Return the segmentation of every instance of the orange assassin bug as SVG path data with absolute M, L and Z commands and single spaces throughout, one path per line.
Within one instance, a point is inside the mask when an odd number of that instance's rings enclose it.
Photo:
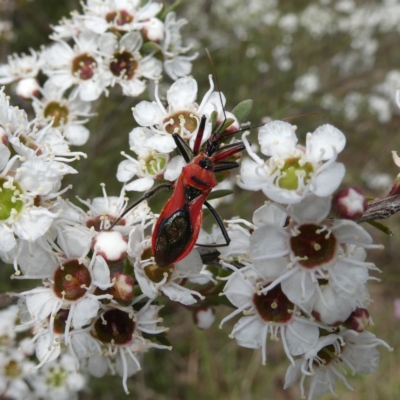
M 218 130 L 212 134 L 205 144 L 204 152 L 200 150 L 207 117 L 202 115 L 193 149 L 184 141 L 178 133 L 173 133 L 172 136 L 180 152 L 187 164 L 183 169 L 176 182 L 172 184 L 166 183 L 158 186 L 144 194 L 141 198 L 127 208 L 124 212 L 112 225 L 110 229 L 127 213 L 143 201 L 151 197 L 157 192 L 164 189 L 169 189 L 174 191 L 172 195 L 163 208 L 156 223 L 152 236 L 152 249 L 156 264 L 161 268 L 183 259 L 191 252 L 197 241 L 202 223 L 202 206 L 206 206 L 214 217 L 220 228 L 226 243 L 214 245 L 209 245 L 205 247 L 221 247 L 229 245 L 230 239 L 221 219 L 216 211 L 206 200 L 212 190 L 218 183 L 215 177 L 215 173 L 230 170 L 239 166 L 238 162 L 226 160 L 230 157 L 244 150 L 245 145 L 241 142 L 220 146 L 221 140 L 244 130 L 226 133 Z M 226 117 L 221 126 L 226 126 Z
M 226 243 L 221 244 L 197 245 L 208 247 L 219 247 L 228 246 L 231 240 L 223 223 L 215 209 L 207 202 L 207 198 L 214 187 L 218 184 L 215 173 L 237 168 L 239 164 L 228 159 L 246 148 L 242 141 L 221 146 L 221 140 L 251 128 L 262 126 L 263 124 L 230 132 L 226 132 L 233 121 L 226 118 L 225 110 L 223 109 L 224 119 L 217 130 L 211 134 L 204 147 L 204 151 L 200 151 L 207 118 L 202 115 L 194 144 L 193 151 L 177 132 L 172 134 L 177 147 L 187 164 L 174 184 L 161 184 L 148 192 L 133 204 L 129 206 L 117 220 L 111 225 L 110 230 L 127 213 L 143 201 L 151 197 L 157 192 L 164 189 L 169 189 L 174 191 L 172 195 L 163 208 L 155 225 L 152 235 L 152 249 L 157 267 L 165 267 L 184 258 L 191 252 L 195 245 L 199 235 L 202 223 L 202 210 L 203 204 L 207 207 L 215 219 L 220 228 Z M 222 98 L 217 75 L 215 75 L 221 102 Z M 215 69 L 210 55 L 207 49 L 206 50 L 215 73 Z

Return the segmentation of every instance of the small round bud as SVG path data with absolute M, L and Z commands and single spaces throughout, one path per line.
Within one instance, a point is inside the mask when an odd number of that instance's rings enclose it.
M 364 196 L 360 190 L 356 188 L 345 188 L 336 193 L 332 203 L 333 209 L 339 217 L 347 219 L 356 220 L 360 218 L 363 215 L 367 208 L 367 202 Z
M 119 272 L 111 273 L 111 279 L 115 280 L 114 284 L 108 291 L 113 297 L 116 302 L 124 306 L 126 306 L 130 304 L 133 298 L 134 294 L 134 282 L 133 278 L 129 275 L 124 274 Z
M 369 313 L 366 309 L 362 308 L 357 308 L 357 309 L 353 311 L 348 319 L 343 324 L 346 328 L 354 330 L 358 332 L 363 332 L 370 324 L 370 317 Z
M 159 42 L 163 40 L 164 38 L 164 24 L 160 19 L 156 18 L 153 17 L 146 21 L 142 31 L 145 38 L 153 42 Z
M 34 78 L 24 78 L 26 79 L 22 79 L 17 83 L 16 88 L 16 94 L 21 98 L 25 100 L 30 100 L 30 99 L 38 94 L 40 86 L 38 81 Z
M 93 242 L 93 249 L 97 249 L 97 254 L 102 256 L 106 261 L 120 261 L 125 258 L 128 245 L 126 239 L 120 232 L 114 231 L 101 231 L 96 237 Z
M 193 318 L 194 322 L 199 329 L 205 330 L 210 328 L 211 327 L 215 320 L 215 310 L 210 307 L 206 307 L 208 308 L 203 308 L 195 309 L 193 313 Z

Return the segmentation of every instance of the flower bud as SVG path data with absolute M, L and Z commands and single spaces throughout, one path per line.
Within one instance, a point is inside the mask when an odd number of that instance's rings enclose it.
M 359 219 L 363 215 L 367 208 L 367 202 L 364 196 L 360 190 L 356 188 L 345 188 L 336 193 L 333 200 L 332 204 L 334 210 L 340 218 L 355 220 Z
M 363 332 L 370 324 L 370 317 L 369 313 L 366 309 L 362 308 L 358 308 L 352 312 L 349 318 L 345 321 L 343 325 L 347 328 L 359 332 Z
M 119 304 L 126 306 L 130 304 L 133 298 L 134 294 L 134 282 L 133 278 L 129 275 L 124 274 L 119 272 L 111 273 L 111 279 L 115 281 L 114 285 L 107 291 L 112 295 L 114 300 Z
M 210 307 L 205 307 L 207 308 L 199 308 L 194 310 L 193 314 L 193 318 L 194 322 L 199 329 L 205 330 L 210 328 L 211 327 L 215 320 L 215 311 L 214 309 Z
M 128 244 L 126 239 L 120 232 L 114 231 L 103 231 L 98 234 L 94 240 L 93 245 L 93 249 L 97 250 L 97 254 L 102 256 L 106 261 L 120 261 L 125 258 Z
M 161 42 L 164 38 L 164 25 L 162 21 L 157 18 L 150 18 L 150 19 L 146 21 L 145 25 L 142 30 L 144 37 L 150 41 L 157 42 Z
M 38 94 L 40 86 L 38 82 L 35 78 L 24 78 L 26 79 L 22 79 L 17 83 L 16 90 L 16 94 L 21 98 L 25 100 L 30 100 L 30 99 Z

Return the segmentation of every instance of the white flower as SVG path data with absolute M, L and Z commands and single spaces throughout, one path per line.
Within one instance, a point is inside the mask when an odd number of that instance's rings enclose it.
M 372 243 L 372 238 L 364 229 L 354 222 L 349 220 L 324 221 L 330 210 L 330 199 L 310 196 L 301 203 L 290 206 L 286 213 L 271 205 L 264 206 L 255 213 L 255 218 L 261 223 L 251 236 L 250 241 L 250 253 L 255 267 L 264 278 L 272 282 L 261 291 L 266 293 L 280 283 L 284 294 L 293 302 L 310 312 L 317 293 L 321 296 L 321 301 L 326 305 L 327 301 L 320 287 L 326 280 L 338 295 L 336 298 L 343 297 L 350 304 L 349 315 L 356 307 L 364 305 L 368 300 L 365 284 L 369 277 L 368 273 L 370 269 L 377 269 L 373 264 L 365 262 L 365 248 L 380 248 Z M 287 216 L 291 217 L 290 223 L 284 227 Z M 332 312 L 333 303 L 328 309 Z M 342 323 L 348 316 L 342 320 L 335 320 Z
M 150 1 L 141 8 L 139 0 L 105 0 L 101 1 L 95 0 L 88 0 L 84 8 L 85 13 L 82 17 L 86 28 L 91 30 L 96 33 L 101 34 L 109 30 L 126 31 L 139 30 L 146 25 L 147 20 L 156 16 L 162 8 L 162 4 Z
M 87 102 L 97 100 L 106 89 L 107 83 L 105 75 L 106 71 L 101 59 L 98 54 L 98 44 L 99 36 L 94 33 L 88 31 L 84 31 L 78 36 L 74 38 L 74 47 L 70 47 L 67 43 L 61 40 L 43 51 L 41 55 L 43 65 L 42 70 L 49 78 L 50 82 L 56 86 L 62 92 L 75 85 L 73 92 L 74 97 L 79 95 L 80 99 Z
M 379 361 L 379 354 L 375 347 L 382 344 L 390 350 L 392 349 L 384 342 L 378 339 L 371 332 L 364 332 L 360 333 L 350 330 L 345 330 L 337 334 L 330 334 L 320 337 L 317 345 L 312 349 L 306 352 L 302 358 L 295 361 L 295 365 L 290 365 L 286 373 L 285 384 L 285 389 L 290 386 L 301 376 L 300 386 L 302 398 L 305 398 L 304 383 L 306 377 L 310 377 L 310 389 L 307 399 L 310 400 L 323 394 L 329 392 L 336 396 L 334 389 L 339 379 L 343 382 L 348 389 L 353 390 L 346 378 L 346 368 L 350 369 L 352 375 L 359 373 L 363 375 L 369 374 L 375 372 L 378 367 Z
M 234 270 L 233 274 L 229 277 L 224 289 L 224 293 L 230 301 L 237 309 L 222 320 L 220 326 L 233 317 L 243 312 L 244 316 L 236 323 L 231 334 L 241 346 L 251 348 L 262 348 L 262 363 L 266 364 L 266 357 L 267 337 L 269 332 L 272 340 L 278 340 L 279 335 L 287 356 L 294 365 L 293 355 L 301 355 L 316 345 L 319 336 L 318 325 L 298 315 L 297 308 L 285 295 L 279 284 L 265 294 L 261 294 L 263 288 L 268 286 L 268 282 L 263 279 L 250 265 L 239 270 L 224 261 L 223 266 Z
M 180 284 L 183 279 L 203 278 L 208 276 L 201 273 L 203 265 L 200 255 L 196 249 L 193 249 L 191 253 L 180 261 L 174 263 L 166 267 L 158 267 L 155 263 L 151 250 L 150 239 L 145 238 L 144 234 L 144 230 L 147 226 L 136 225 L 129 235 L 128 254 L 133 261 L 135 272 L 135 276 L 139 284 L 144 295 L 152 299 L 161 294 L 165 295 L 170 299 L 188 305 L 196 303 L 198 299 L 204 299 L 201 294 Z M 211 281 L 213 279 L 208 277 Z
M 36 78 L 41 67 L 40 57 L 38 53 L 31 49 L 29 55 L 25 54 L 19 55 L 15 54 L 11 56 L 8 56 L 8 64 L 0 65 L 0 84 L 2 85 L 11 83 L 11 82 L 29 78 Z
M 201 117 L 205 115 L 208 119 L 203 137 L 203 141 L 210 137 L 212 128 L 210 120 L 211 115 L 215 110 L 219 123 L 224 120 L 223 108 L 225 104 L 225 98 L 221 92 L 221 99 L 219 93 L 213 91 L 214 86 L 210 75 L 210 88 L 204 97 L 200 105 L 195 102 L 198 90 L 197 83 L 193 78 L 188 77 L 180 79 L 173 84 L 167 93 L 168 108 L 163 106 L 158 96 L 158 85 L 156 85 L 156 102 L 141 101 L 133 110 L 133 114 L 138 124 L 151 130 L 158 139 L 148 140 L 154 147 L 157 140 L 162 139 L 165 147 L 174 149 L 176 146 L 170 135 L 175 132 L 185 139 L 191 139 L 192 146 L 199 127 Z
M 145 78 L 154 80 L 158 78 L 162 71 L 162 67 L 161 62 L 150 55 L 142 57 L 140 51 L 143 44 L 142 35 L 138 32 L 128 32 L 119 40 L 114 33 L 108 32 L 99 37 L 99 49 L 103 54 L 107 61 L 109 69 L 108 80 L 109 78 L 109 85 L 114 86 L 117 82 L 122 88 L 123 94 L 127 96 L 137 96 L 145 90 L 146 86 Z
M 164 68 L 166 72 L 172 79 L 176 80 L 179 78 L 190 75 L 192 67 L 191 61 L 197 58 L 197 54 L 190 56 L 181 55 L 191 50 L 191 46 L 185 47 L 182 46 L 182 36 L 179 30 L 188 22 L 184 19 L 176 20 L 176 15 L 173 11 L 167 14 L 165 21 L 165 37 L 161 45 L 162 51 L 165 58 L 164 64 Z
M 42 97 L 39 101 L 38 97 L 33 99 L 33 106 L 38 118 L 41 118 L 48 123 L 52 121 L 52 128 L 60 131 L 66 138 L 68 142 L 73 145 L 82 145 L 86 143 L 89 137 L 89 130 L 82 125 L 88 120 L 86 118 L 92 116 L 90 112 L 91 108 L 91 104 L 80 99 L 70 96 L 66 99 L 61 91 L 48 80 L 41 91 Z M 85 119 L 78 119 L 83 116 Z
M 342 132 L 328 124 L 320 126 L 313 134 L 308 133 L 305 148 L 297 144 L 297 138 L 294 132 L 295 128 L 287 122 L 279 121 L 274 121 L 265 125 L 260 129 L 258 138 L 261 148 L 261 152 L 270 157 L 265 161 L 257 156 L 251 148 L 244 134 L 243 141 L 252 160 L 248 159 L 244 160 L 241 167 L 241 180 L 237 183 L 242 187 L 249 190 L 261 190 L 274 202 L 290 204 L 300 202 L 310 192 L 321 197 L 328 196 L 337 189 L 344 175 L 345 171 L 343 164 L 335 162 L 337 154 L 341 152 L 345 145 L 345 138 Z

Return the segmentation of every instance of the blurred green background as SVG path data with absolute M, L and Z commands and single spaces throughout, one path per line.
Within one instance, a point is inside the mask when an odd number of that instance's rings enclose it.
M 392 72 L 392 81 L 386 77 L 400 65 L 399 33 L 394 12 L 397 1 L 272 1 L 198 0 L 194 2 L 187 0 L 176 11 L 190 21 L 182 32 L 200 54 L 191 71 L 199 85 L 199 101 L 208 89 L 208 76 L 212 71 L 204 49 L 209 47 L 218 75 L 221 88 L 227 99 L 226 109 L 230 110 L 240 101 L 250 98 L 255 102 L 249 120 L 256 125 L 264 118 L 283 119 L 310 113 L 314 114 L 292 119 L 302 140 L 322 123 L 332 123 L 347 135 L 348 144 L 339 158 L 347 166 L 347 175 L 342 185 L 356 185 L 369 196 L 382 197 L 398 171 L 391 159 L 391 150 L 400 149 L 400 117 L 394 102 L 397 74 Z M 168 304 L 162 312 L 166 326 L 170 326 L 169 338 L 174 347 L 173 352 L 150 350 L 143 362 L 143 371 L 129 380 L 130 396 L 124 395 L 120 376 L 91 381 L 90 392 L 80 394 L 81 400 L 138 398 L 144 400 L 173 399 L 251 399 L 292 400 L 300 397 L 297 385 L 286 391 L 282 389 L 288 361 L 281 347 L 268 342 L 268 366 L 262 367 L 260 352 L 238 347 L 234 340 L 228 338 L 232 323 L 219 330 L 216 326 L 205 332 L 195 329 L 190 313 L 180 306 Z M 375 323 L 372 331 L 395 348 L 394 354 L 381 349 L 381 367 L 374 376 L 358 376 L 349 380 L 356 390 L 352 394 L 339 383 L 337 392 L 342 400 L 400 399 L 400 364 L 398 360 L 400 340 L 400 320 L 394 317 L 393 300 L 400 296 L 399 260 L 400 256 L 398 216 L 384 223 L 392 229 L 395 237 L 388 237 L 373 229 L 369 229 L 378 243 L 385 244 L 385 250 L 370 252 L 371 259 L 383 271 L 381 283 L 371 283 L 370 288 L 374 301 L 370 311 Z M 131 109 L 140 99 L 123 98 L 117 89 L 94 105 L 98 114 L 88 125 L 91 132 L 90 140 L 82 150 L 89 158 L 73 165 L 85 174 L 67 177 L 65 184 L 72 183 L 74 188 L 70 197 L 92 198 L 101 195 L 99 183 L 104 181 L 109 195 L 117 195 L 122 187 L 115 177 L 118 164 L 122 159 L 120 152 L 128 148 L 128 134 L 135 125 Z M 1 19 L 12 23 L 11 31 L 3 31 L 0 40 L 0 61 L 5 63 L 7 54 L 25 52 L 49 43 L 50 26 L 80 6 L 77 0 L 4 0 L 0 3 Z M 266 200 L 261 193 L 243 192 L 235 188 L 238 195 L 234 201 L 220 211 L 223 218 L 238 215 L 250 219 L 253 211 Z M 11 266 L 3 266 L 0 272 L 2 292 L 34 286 L 34 282 L 9 281 Z M 29 104 L 13 97 L 12 104 L 21 106 L 31 113 Z M 159 209 L 167 197 L 167 193 L 159 196 L 152 204 Z M 221 309 L 217 314 L 217 322 L 229 311 Z M 382 24 L 374 22 L 373 17 L 382 19 Z M 324 395 L 323 400 L 333 399 L 332 395 Z M 306 74 L 303 84 L 297 79 Z M 206 219 L 204 223 L 210 227 L 211 220 Z M 141 99 L 149 99 L 146 92 Z M 9 301 L 2 297 L 2 305 Z

